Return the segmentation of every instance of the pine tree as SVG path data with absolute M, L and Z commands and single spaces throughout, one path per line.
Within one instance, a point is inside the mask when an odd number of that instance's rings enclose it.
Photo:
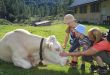
M 6 12 L 6 8 L 3 0 L 1 0 L 0 3 L 0 18 L 7 18 L 5 16 Z
M 33 2 L 28 3 L 30 2 L 26 3 L 25 1 L 27 0 L 0 0 L 0 18 L 3 18 L 8 20 L 12 22 L 17 21 L 17 22 L 21 21 L 25 21 L 25 19 L 29 19 L 31 17 L 36 17 L 34 16 L 39 15 L 41 17 L 49 16 L 64 15 L 67 10 L 68 10 L 68 6 L 75 0 L 55 0 L 49 1 L 51 0 L 29 0 Z

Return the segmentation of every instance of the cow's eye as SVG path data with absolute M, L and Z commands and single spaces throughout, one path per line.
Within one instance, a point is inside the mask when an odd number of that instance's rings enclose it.
M 60 51 L 59 48 L 55 50 L 59 52 Z

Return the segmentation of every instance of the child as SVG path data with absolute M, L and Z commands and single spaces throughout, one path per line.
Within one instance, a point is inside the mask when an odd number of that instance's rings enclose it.
M 84 25 L 78 25 L 75 29 L 76 38 L 80 39 L 79 40 L 80 48 L 81 46 L 83 51 L 88 49 L 91 45 L 91 42 L 87 36 L 85 36 L 85 33 L 84 35 L 86 28 Z M 92 56 L 82 56 L 82 62 L 81 69 L 84 70 L 85 70 L 85 61 L 89 62 L 91 65 L 90 69 L 92 72 L 94 68 L 94 64 L 92 60 L 93 60 Z
M 70 36 L 70 48 L 69 52 L 71 52 L 78 51 L 79 47 L 78 49 L 79 44 L 78 40 L 75 35 L 74 28 L 78 25 L 79 25 L 76 21 L 76 20 L 73 15 L 69 14 L 67 14 L 66 16 L 65 14 L 64 21 L 66 25 L 67 23 L 66 35 L 64 41 L 63 48 L 66 48 L 66 45 L 69 38 Z M 77 65 L 77 60 L 78 60 L 75 55 L 74 57 L 73 55 L 72 60 L 70 64 L 72 67 L 76 67 Z

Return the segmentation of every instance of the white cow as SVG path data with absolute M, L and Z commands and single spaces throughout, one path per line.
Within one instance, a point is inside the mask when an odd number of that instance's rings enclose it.
M 6 34 L 0 41 L 0 59 L 1 59 L 8 62 L 13 62 L 15 66 L 21 67 L 27 69 L 28 69 L 34 66 L 38 65 L 41 60 L 40 59 L 40 54 L 39 56 L 41 41 L 42 37 L 37 35 L 32 34 L 29 32 L 23 29 L 16 29 L 16 30 L 6 33 Z M 56 39 L 54 35 L 50 36 L 48 38 L 44 38 L 43 43 L 41 47 L 42 47 L 42 59 L 43 57 L 42 63 L 45 64 L 50 64 L 48 63 L 56 64 L 65 65 L 67 61 L 67 57 L 62 57 L 59 55 L 61 51 L 63 51 L 62 47 L 60 45 Z

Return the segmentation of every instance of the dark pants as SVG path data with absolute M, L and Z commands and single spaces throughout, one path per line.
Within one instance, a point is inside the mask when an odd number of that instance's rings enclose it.
M 82 56 L 82 61 L 91 62 L 93 61 L 93 57 L 91 56 Z
M 70 40 L 70 44 L 71 46 L 69 50 L 69 52 L 77 52 L 75 51 L 78 47 L 79 49 L 80 43 L 79 45 L 79 40 L 77 39 L 73 40 L 75 41 Z
M 110 55 L 107 51 L 104 51 L 97 53 L 96 56 L 100 56 L 104 63 L 105 63 L 109 65 L 110 65 Z

